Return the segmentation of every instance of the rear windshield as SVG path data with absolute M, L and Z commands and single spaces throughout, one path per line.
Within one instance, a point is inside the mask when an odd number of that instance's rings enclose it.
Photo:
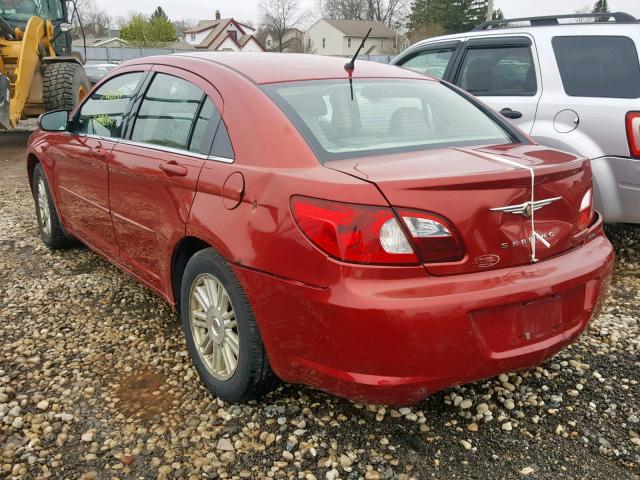
M 568 36 L 553 38 L 552 42 L 564 89 L 569 96 L 616 98 L 640 98 L 640 68 L 637 51 L 633 41 L 629 37 L 617 36 Z
M 347 79 L 298 82 L 266 85 L 264 89 L 294 123 L 321 161 L 454 146 L 499 144 L 512 143 L 514 140 L 503 126 L 459 93 L 437 82 L 426 80 L 396 79 L 354 79 L 353 84 L 353 101 Z

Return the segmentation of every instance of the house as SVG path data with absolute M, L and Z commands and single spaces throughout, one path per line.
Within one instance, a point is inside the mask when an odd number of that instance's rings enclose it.
M 395 55 L 408 46 L 406 38 L 380 22 L 351 20 L 341 20 L 322 18 L 309 27 L 304 36 L 305 50 L 322 55 L 352 56 L 356 51 L 370 28 L 373 29 L 360 55 Z
M 304 33 L 300 30 L 296 28 L 290 28 L 285 31 L 282 41 L 282 47 L 281 49 L 276 32 L 268 32 L 265 38 L 264 43 L 268 51 L 281 51 L 287 53 L 302 53 L 304 49 L 303 47 Z
M 264 52 L 265 48 L 255 36 L 255 29 L 249 26 L 236 21 L 232 18 L 221 19 L 220 11 L 215 11 L 215 20 L 208 20 L 200 21 L 195 27 L 185 30 L 183 34 L 182 41 L 187 44 L 196 49 L 219 51 L 243 51 Z
M 91 34 L 85 36 L 87 47 L 98 47 L 121 48 L 129 47 L 131 46 L 129 42 L 118 37 L 95 37 Z M 81 38 L 72 41 L 72 46 L 75 47 L 79 47 L 79 48 L 84 46 L 84 40 Z

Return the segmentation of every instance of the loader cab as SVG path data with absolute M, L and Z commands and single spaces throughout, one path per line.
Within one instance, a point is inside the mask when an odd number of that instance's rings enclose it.
M 52 22 L 54 29 L 54 47 L 58 56 L 68 56 L 72 54 L 71 44 L 72 40 L 68 25 L 70 22 L 69 13 L 66 0 L 0 0 L 0 17 L 12 27 L 17 27 L 24 31 L 28 22 L 31 17 L 36 16 Z

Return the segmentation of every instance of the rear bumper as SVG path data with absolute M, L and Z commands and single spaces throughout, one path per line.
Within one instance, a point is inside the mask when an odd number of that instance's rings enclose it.
M 607 156 L 591 160 L 595 189 L 595 205 L 597 210 L 601 212 L 607 223 L 623 222 L 632 223 L 640 223 L 640 181 L 640 159 Z
M 555 258 L 521 267 L 445 277 L 427 277 L 422 268 L 384 270 L 387 279 L 373 279 L 359 269 L 345 268 L 344 279 L 326 288 L 317 288 L 235 266 L 235 270 L 251 301 L 273 369 L 285 381 L 310 385 L 340 396 L 363 401 L 390 404 L 413 404 L 442 388 L 536 365 L 553 355 L 577 337 L 598 309 L 612 271 L 613 251 L 599 224 L 596 236 L 579 248 Z

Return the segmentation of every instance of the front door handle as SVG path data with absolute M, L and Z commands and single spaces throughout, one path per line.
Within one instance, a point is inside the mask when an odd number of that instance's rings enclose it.
M 168 161 L 170 162 L 161 163 L 159 167 L 162 170 L 169 176 L 186 176 L 188 172 L 188 169 L 174 161 Z
M 523 115 L 521 112 L 513 110 L 510 108 L 506 107 L 501 110 L 500 111 L 501 114 L 507 118 L 514 119 L 518 119 L 522 117 Z

